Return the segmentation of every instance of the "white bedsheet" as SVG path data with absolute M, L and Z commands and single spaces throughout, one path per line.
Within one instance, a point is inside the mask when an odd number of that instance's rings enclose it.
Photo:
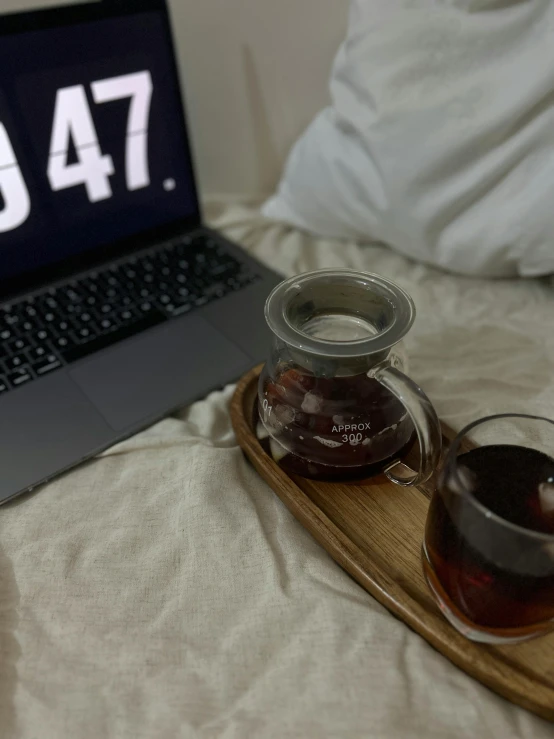
M 454 667 L 358 587 L 305 532 L 247 463 L 235 443 L 226 411 L 232 387 L 202 401 L 0 511 L 0 736 L 30 739 L 124 739 L 192 737 L 305 737 L 446 738 L 554 737 L 554 727 L 498 697 Z M 321 241 L 261 219 L 252 208 L 235 206 L 211 210 L 216 223 L 269 264 L 288 274 L 319 267 L 348 266 L 378 272 L 395 279 L 415 297 L 419 316 L 407 342 L 413 376 L 428 391 L 443 418 L 456 426 L 488 412 L 511 410 L 554 414 L 554 291 L 548 281 L 488 282 L 449 276 L 408 261 L 383 247 Z

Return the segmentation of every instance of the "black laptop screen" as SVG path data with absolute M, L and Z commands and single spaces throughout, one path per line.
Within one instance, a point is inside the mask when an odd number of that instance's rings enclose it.
M 7 35 L 0 35 L 0 282 L 17 276 L 193 215 L 197 207 L 173 58 L 164 17 L 156 11 Z

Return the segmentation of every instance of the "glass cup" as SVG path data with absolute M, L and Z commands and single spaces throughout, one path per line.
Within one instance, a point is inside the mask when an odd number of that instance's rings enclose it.
M 554 627 L 554 441 L 554 421 L 546 418 L 517 414 L 502 414 L 481 419 L 464 428 L 451 445 L 441 470 L 428 513 L 423 550 L 424 574 L 443 614 L 458 631 L 473 641 L 495 644 L 518 642 L 546 633 Z
M 383 472 L 396 484 L 413 485 L 425 481 L 433 474 L 440 456 L 442 435 L 438 418 L 427 396 L 405 373 L 406 359 L 399 343 L 411 328 L 415 317 L 414 302 L 399 286 L 381 276 L 348 270 L 320 270 L 288 279 L 275 288 L 267 300 L 265 314 L 273 336 L 270 356 L 260 376 L 257 433 L 261 445 L 287 473 L 323 480 L 344 480 L 361 479 Z M 419 443 L 419 464 L 412 469 L 402 461 L 416 437 Z

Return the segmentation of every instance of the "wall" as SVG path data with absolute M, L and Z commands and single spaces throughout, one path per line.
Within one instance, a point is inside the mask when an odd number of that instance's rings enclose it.
M 269 192 L 276 184 L 285 156 L 294 140 L 328 99 L 327 82 L 332 59 L 345 32 L 348 0 L 170 0 L 199 178 L 203 194 L 259 194 Z M 0 11 L 4 11 L 57 4 L 49 0 L 0 0 Z

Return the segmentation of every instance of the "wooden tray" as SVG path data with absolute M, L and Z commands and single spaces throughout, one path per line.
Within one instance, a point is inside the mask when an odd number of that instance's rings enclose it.
M 444 619 L 429 592 L 422 573 L 421 546 L 431 487 L 405 488 L 394 485 L 382 475 L 361 484 L 323 483 L 287 475 L 264 451 L 257 440 L 252 426 L 254 405 L 260 371 L 259 366 L 244 376 L 238 385 L 231 406 L 232 421 L 240 445 L 255 468 L 295 516 L 338 563 L 368 592 L 461 669 L 504 697 L 550 721 L 554 721 L 554 634 L 516 645 L 498 647 L 475 644 L 464 638 Z M 446 444 L 453 433 L 443 425 Z

